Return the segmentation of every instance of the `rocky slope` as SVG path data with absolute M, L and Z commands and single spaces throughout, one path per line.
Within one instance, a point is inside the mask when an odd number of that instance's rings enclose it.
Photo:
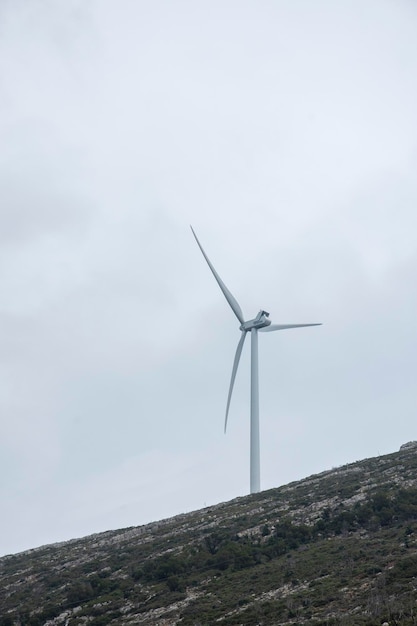
M 396 453 L 351 464 L 275 489 L 144 526 L 108 532 L 0 558 L 0 626 L 60 626 L 124 624 L 204 626 L 218 623 L 222 625 L 347 624 L 417 624 L 417 443 L 404 446 Z

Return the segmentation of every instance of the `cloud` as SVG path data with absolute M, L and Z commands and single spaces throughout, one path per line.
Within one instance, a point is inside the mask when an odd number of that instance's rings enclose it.
M 3 500 L 11 514 L 3 522 L 4 552 L 118 525 L 131 525 L 244 493 L 247 488 L 249 433 L 249 351 L 246 345 L 232 401 L 228 435 L 223 437 L 224 409 L 239 329 L 188 229 L 192 222 L 208 255 L 249 318 L 265 307 L 274 322 L 324 322 L 324 327 L 263 336 L 260 341 L 262 486 L 272 486 L 351 460 L 391 450 L 413 436 L 415 351 L 416 181 L 417 138 L 414 113 L 417 107 L 415 9 L 411 3 L 372 2 L 358 8 L 324 2 L 226 3 L 155 2 L 151 4 L 72 1 L 64 5 L 49 1 L 1 3 L 0 12 L 0 349 Z

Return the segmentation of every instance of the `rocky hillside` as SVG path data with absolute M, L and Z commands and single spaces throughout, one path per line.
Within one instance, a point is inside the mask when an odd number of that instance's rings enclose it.
M 309 624 L 346 625 L 417 624 L 417 443 L 403 445 L 396 453 L 343 466 L 282 487 L 148 525 L 103 533 L 6 557 L 0 558 L 0 626 L 82 626 L 143 624 L 154 626 L 262 625 Z

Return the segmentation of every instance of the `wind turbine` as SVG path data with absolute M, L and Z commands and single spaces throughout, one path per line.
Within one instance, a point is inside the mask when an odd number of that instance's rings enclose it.
M 241 334 L 234 359 L 226 409 L 224 430 L 226 432 L 229 409 L 236 375 L 245 339 L 249 331 L 251 335 L 251 393 L 250 416 L 250 493 L 258 493 L 260 489 L 260 451 L 259 428 L 259 389 L 258 366 L 258 330 L 262 332 L 268 332 L 288 329 L 321 325 L 321 323 L 299 324 L 271 324 L 268 311 L 260 310 L 254 319 L 245 321 L 241 307 L 223 282 L 210 261 L 199 241 L 191 225 L 190 226 L 197 243 L 208 265 L 227 301 L 240 323 Z

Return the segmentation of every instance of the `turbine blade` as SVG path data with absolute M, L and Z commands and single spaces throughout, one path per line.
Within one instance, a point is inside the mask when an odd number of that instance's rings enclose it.
M 190 226 L 191 230 L 202 253 L 217 282 L 230 306 L 241 324 L 245 323 L 244 322 L 244 318 L 242 310 L 237 301 L 228 289 L 219 276 L 210 261 L 200 243 L 191 225 Z
M 322 325 L 322 323 L 312 323 L 310 324 L 272 324 L 268 326 L 260 328 L 259 331 L 264 332 L 270 332 L 274 331 L 287 329 L 304 327 L 317 326 Z
M 232 371 L 231 379 L 228 396 L 227 403 L 225 419 L 225 423 L 224 432 L 226 432 L 228 416 L 231 399 L 235 380 L 236 375 L 241 355 L 246 335 L 246 331 L 242 331 L 242 332 L 237 348 L 235 355 Z

